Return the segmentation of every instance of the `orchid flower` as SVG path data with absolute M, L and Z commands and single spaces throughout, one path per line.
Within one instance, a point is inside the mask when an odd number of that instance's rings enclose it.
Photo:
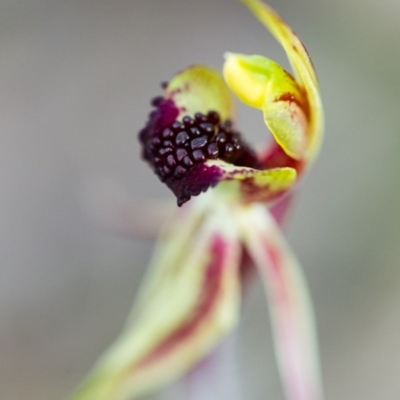
M 255 265 L 265 286 L 271 316 L 278 368 L 288 400 L 321 400 L 322 395 L 313 312 L 307 287 L 297 260 L 288 246 L 280 230 L 280 219 L 286 211 L 293 188 L 315 158 L 321 141 L 323 125 L 323 115 L 316 76 L 306 49 L 291 28 L 268 6 L 260 0 L 241 0 L 282 45 L 293 68 L 293 75 L 273 61 L 260 55 L 226 54 L 222 74 L 204 65 L 196 65 L 180 72 L 163 85 L 164 95 L 152 100 L 154 109 L 139 136 L 143 150 L 143 156 L 158 176 L 174 193 L 180 207 L 162 231 L 146 279 L 141 288 L 126 326 L 118 340 L 100 360 L 90 375 L 69 399 L 74 400 L 119 400 L 140 397 L 185 374 L 211 352 L 222 339 L 235 328 L 239 319 L 242 284 L 242 267 L 246 256 Z M 234 126 L 234 109 L 232 92 L 246 105 L 261 110 L 266 125 L 275 139 L 266 149 L 256 153 Z

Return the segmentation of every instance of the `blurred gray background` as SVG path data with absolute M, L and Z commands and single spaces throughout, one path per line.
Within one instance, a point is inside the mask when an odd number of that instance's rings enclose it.
M 0 0 L 0 262 L 0 399 L 5 400 L 35 400 L 60 399 L 71 391 L 121 329 L 151 253 L 151 242 L 133 238 L 129 231 L 131 199 L 169 199 L 173 197 L 140 159 L 136 133 L 147 119 L 150 98 L 160 93 L 159 83 L 191 63 L 204 62 L 220 68 L 224 51 L 264 54 L 288 67 L 283 51 L 243 7 L 233 0 L 78 0 L 72 1 Z M 400 181 L 399 136 L 400 6 L 399 0 L 298 0 L 269 1 L 294 28 L 306 44 L 318 71 L 326 113 L 326 139 L 318 162 L 301 187 L 295 212 L 288 228 L 289 239 L 304 266 L 316 305 L 327 399 L 398 400 L 400 395 L 400 246 Z M 242 323 L 235 337 L 231 362 L 215 371 L 221 387 L 205 399 L 283 399 L 272 351 L 267 310 L 260 282 L 254 282 L 243 308 Z M 269 140 L 259 113 L 239 106 L 239 125 L 253 143 Z M 175 386 L 152 399 L 181 398 Z M 230 376 L 239 376 L 234 390 L 229 385 Z

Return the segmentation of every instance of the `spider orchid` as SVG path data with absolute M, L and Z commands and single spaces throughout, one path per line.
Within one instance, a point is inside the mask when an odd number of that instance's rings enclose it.
M 139 136 L 143 150 L 143 156 L 158 176 L 176 195 L 180 207 L 162 232 L 152 260 L 147 278 L 142 286 L 130 317 L 119 339 L 100 360 L 89 377 L 70 398 L 74 400 L 118 400 L 140 397 L 183 375 L 209 354 L 215 347 L 238 324 L 244 260 L 248 257 L 256 267 L 265 286 L 271 316 L 278 366 L 287 398 L 291 400 L 322 400 L 313 314 L 309 294 L 301 271 L 279 228 L 279 220 L 286 211 L 293 187 L 311 164 L 318 150 L 322 135 L 323 116 L 317 81 L 312 64 L 304 46 L 289 26 L 268 6 L 260 0 L 241 0 L 271 33 L 285 49 L 293 70 L 293 76 L 269 58 L 227 53 L 222 74 L 206 66 L 195 65 L 179 73 L 163 86 L 164 96 L 153 99 L 154 109 Z M 232 91 L 246 105 L 262 110 L 264 121 L 275 139 L 269 147 L 258 153 L 254 152 L 234 126 Z

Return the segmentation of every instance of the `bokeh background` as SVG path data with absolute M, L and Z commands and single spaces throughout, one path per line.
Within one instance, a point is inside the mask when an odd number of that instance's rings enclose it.
M 146 121 L 149 99 L 160 92 L 159 83 L 191 63 L 202 62 L 220 68 L 224 51 L 265 54 L 288 67 L 283 51 L 240 4 L 231 0 L 51 0 L 0 0 L 0 398 L 6 400 L 34 400 L 61 399 L 72 390 L 121 329 L 151 253 L 151 242 L 133 237 L 133 198 L 174 200 L 168 192 L 140 159 L 136 133 Z M 327 399 L 397 400 L 400 395 L 400 267 L 400 156 L 399 114 L 400 70 L 400 2 L 396 0 L 298 0 L 270 0 L 271 4 L 288 20 L 306 44 L 318 71 L 326 113 L 326 140 L 318 162 L 301 187 L 288 234 L 308 277 L 317 314 Z M 218 388 L 206 395 L 205 399 L 284 399 L 272 352 L 269 322 L 261 283 L 255 281 L 244 304 L 241 324 L 235 336 L 229 362 L 219 366 L 214 375 Z M 259 113 L 239 106 L 239 125 L 253 143 L 269 140 Z M 150 399 L 186 399 L 175 385 Z

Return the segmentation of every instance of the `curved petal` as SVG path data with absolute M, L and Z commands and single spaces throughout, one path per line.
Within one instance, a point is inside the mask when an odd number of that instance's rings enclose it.
M 225 221 L 221 226 L 219 218 L 204 218 L 201 214 L 189 213 L 181 222 L 188 225 L 179 225 L 180 233 L 176 236 L 178 229 L 174 227 L 167 231 L 154 257 L 152 270 L 130 319 L 121 336 L 101 360 L 87 379 L 70 400 L 119 400 L 131 398 L 156 390 L 162 385 L 180 376 L 211 351 L 218 341 L 230 331 L 237 322 L 239 311 L 239 292 L 238 266 L 240 255 L 240 248 L 236 233 L 236 229 L 227 215 L 220 215 Z
M 278 143 L 288 155 L 296 159 L 301 159 L 304 155 L 306 148 L 306 136 L 308 127 L 307 116 L 307 104 L 302 90 L 292 76 L 275 62 L 264 57 L 256 55 L 250 56 L 239 54 L 227 53 L 225 57 L 224 70 L 224 78 L 231 89 L 245 104 L 262 110 L 265 122 Z
M 281 98 L 281 104 L 275 104 L 281 111 L 284 123 L 290 130 L 298 124 L 303 125 L 303 117 L 296 106 L 301 98 L 306 101 L 301 106 L 304 115 L 307 119 L 307 127 L 304 140 L 304 152 L 301 146 L 302 140 L 298 137 L 299 131 L 295 129 L 292 133 L 294 140 L 298 145 L 293 147 L 284 140 L 280 142 L 287 154 L 296 159 L 303 158 L 308 164 L 313 160 L 318 150 L 322 138 L 323 122 L 323 113 L 316 76 L 312 63 L 304 46 L 290 27 L 267 5 L 260 0 L 241 0 L 250 10 L 271 32 L 283 47 L 293 68 L 299 88 L 304 92 L 300 98 L 295 90 L 286 91 L 269 92 L 277 98 Z M 231 77 L 230 81 L 239 81 L 247 74 L 254 75 L 254 68 L 241 68 L 237 72 L 233 70 L 234 63 L 228 56 L 227 63 L 224 67 L 225 71 L 232 68 L 232 73 L 237 79 Z M 272 64 L 265 79 L 271 79 L 271 73 L 277 74 L 278 83 L 283 80 L 278 76 L 283 76 L 283 71 Z M 269 127 L 276 133 L 277 127 L 269 121 L 270 117 L 264 106 L 264 116 Z M 294 112 L 293 127 L 290 126 L 290 111 Z M 291 132 L 283 128 L 284 137 Z M 255 91 L 260 93 L 264 89 L 260 88 Z M 228 85 L 235 91 L 234 87 L 227 81 Z M 249 92 L 254 91 L 254 87 L 250 87 Z M 264 58 L 264 62 L 272 62 Z M 254 106 L 250 101 L 246 103 Z M 230 75 L 227 71 L 224 76 Z M 277 134 L 278 138 L 283 135 Z M 260 103 L 258 108 L 262 108 Z M 256 69 L 260 70 L 258 65 Z M 275 116 L 279 119 L 279 115 Z
M 322 104 L 320 96 L 318 83 L 312 62 L 304 45 L 289 25 L 272 9 L 260 0 L 241 0 L 253 13 L 271 32 L 284 49 L 295 73 L 295 75 L 304 89 L 308 100 L 309 118 L 309 129 L 307 133 L 307 151 L 306 158 L 308 162 L 312 161 L 319 149 L 322 140 L 324 119 Z
M 287 398 L 291 400 L 319 400 L 323 398 L 322 393 L 315 325 L 312 306 L 307 287 L 300 267 L 297 261 L 286 244 L 276 224 L 265 208 L 255 206 L 243 213 L 243 224 L 244 238 L 247 250 L 255 263 L 263 280 L 268 295 L 277 359 Z

